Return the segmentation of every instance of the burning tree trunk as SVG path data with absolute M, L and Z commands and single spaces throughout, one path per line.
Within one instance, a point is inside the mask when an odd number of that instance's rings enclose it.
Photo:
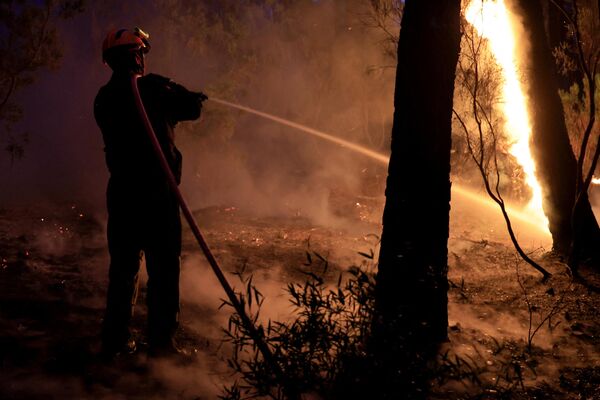
M 435 1 L 408 0 L 405 5 L 398 50 L 394 119 L 381 244 L 376 291 L 376 318 L 374 322 L 374 336 L 383 358 L 394 364 L 388 366 L 401 374 L 407 371 L 397 371 L 403 367 L 397 355 L 411 357 L 447 339 L 447 244 L 449 229 L 451 119 L 455 74 L 460 42 L 460 0 Z
M 571 218 L 575 202 L 577 186 L 577 163 L 571 147 L 564 117 L 562 105 L 558 93 L 558 78 L 555 71 L 553 59 L 545 37 L 540 1 L 518 0 L 517 3 L 521 9 L 530 44 L 528 76 L 529 84 L 529 106 L 532 119 L 532 151 L 537 164 L 538 176 L 542 184 L 544 199 L 544 208 L 549 220 L 549 226 L 553 239 L 553 248 L 561 256 L 568 256 L 574 237 L 574 232 Z M 573 224 L 577 229 L 582 253 L 589 255 L 600 249 L 600 230 L 593 213 L 587 196 L 583 194 Z

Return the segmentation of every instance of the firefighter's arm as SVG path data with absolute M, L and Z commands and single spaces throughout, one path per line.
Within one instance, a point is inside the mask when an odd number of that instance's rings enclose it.
M 149 74 L 148 78 L 159 81 L 164 88 L 165 106 L 171 119 L 175 122 L 198 119 L 200 117 L 203 101 L 207 100 L 207 96 L 200 92 L 194 92 L 190 91 L 183 86 L 174 82 L 168 78 L 153 74 Z
M 171 81 L 171 83 L 167 88 L 171 92 L 169 96 L 172 102 L 170 108 L 172 118 L 176 121 L 195 120 L 199 118 L 202 110 L 202 102 L 206 100 L 208 97 L 201 92 L 193 92 L 188 90 L 183 86 Z

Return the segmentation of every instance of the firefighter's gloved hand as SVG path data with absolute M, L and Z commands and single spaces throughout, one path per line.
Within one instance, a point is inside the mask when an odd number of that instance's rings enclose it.
M 207 100 L 208 100 L 208 96 L 201 92 L 194 92 L 194 93 L 197 97 L 199 102 L 201 102 L 201 103 Z

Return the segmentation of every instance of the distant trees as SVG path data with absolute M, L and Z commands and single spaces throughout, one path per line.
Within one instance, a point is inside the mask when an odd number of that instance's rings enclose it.
M 21 120 L 23 113 L 21 106 L 15 99 L 15 95 L 23 88 L 33 83 L 38 72 L 44 68 L 52 69 L 58 66 L 62 56 L 62 51 L 55 24 L 57 18 L 68 18 L 83 10 L 83 0 L 67 0 L 25 1 L 9 0 L 0 2 L 0 142 L 13 158 L 20 158 L 23 154 L 23 145 L 27 140 L 27 136 L 22 132 L 15 132 L 14 124 Z
M 363 18 L 365 24 L 370 27 L 376 29 L 381 33 L 382 37 L 380 41 L 384 54 L 390 58 L 396 61 L 397 52 L 397 48 L 399 40 L 399 29 L 403 13 L 404 3 L 399 0 L 370 0 L 368 9 Z
M 391 156 L 389 165 L 376 291 L 376 316 L 374 322 L 374 337 L 384 365 L 388 362 L 387 374 L 406 374 L 408 368 L 430 349 L 447 338 L 447 244 L 449 229 L 451 119 L 455 74 L 460 42 L 460 0 L 450 0 L 435 2 L 408 0 L 405 5 L 398 50 L 394 121 L 392 133 Z M 398 377 L 387 377 L 393 381 Z

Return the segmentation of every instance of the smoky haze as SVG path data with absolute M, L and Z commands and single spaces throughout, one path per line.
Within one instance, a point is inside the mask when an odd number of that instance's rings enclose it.
M 92 104 L 97 91 L 110 78 L 110 69 L 101 63 L 100 46 L 105 34 L 111 28 L 139 26 L 151 33 L 152 49 L 147 58 L 147 71 L 165 75 L 193 90 L 201 90 L 209 95 L 243 104 L 382 150 L 387 148 L 392 116 L 393 69 L 371 69 L 389 63 L 385 58 L 376 31 L 365 26 L 361 6 L 329 1 L 298 2 L 298 6 L 249 6 L 230 1 L 216 3 L 157 0 L 150 2 L 89 2 L 85 12 L 72 20 L 60 22 L 59 29 L 64 46 L 64 57 L 59 71 L 41 73 L 36 83 L 22 91 L 19 98 L 24 106 L 24 119 L 19 128 L 29 133 L 30 142 L 25 149 L 25 158 L 12 164 L 7 154 L 1 156 L 1 186 L 0 205 L 51 200 L 88 203 L 102 211 L 107 177 L 101 135 L 94 121 Z M 184 155 L 183 189 L 194 208 L 216 205 L 232 205 L 260 214 L 297 213 L 324 221 L 329 218 L 328 199 L 332 191 L 340 189 L 358 191 L 362 179 L 380 166 L 338 146 L 320 141 L 286 127 L 207 101 L 200 121 L 179 124 L 176 142 Z

